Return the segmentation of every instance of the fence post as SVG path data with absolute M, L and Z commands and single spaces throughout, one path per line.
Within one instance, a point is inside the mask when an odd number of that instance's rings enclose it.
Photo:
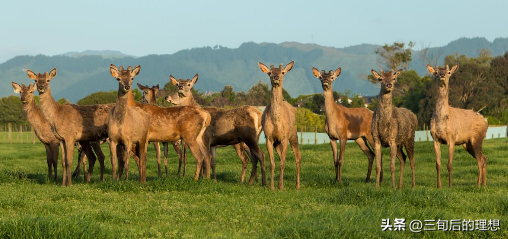
M 315 145 L 317 145 L 317 127 L 315 127 Z
M 8 139 L 10 145 L 12 142 L 12 124 L 10 123 L 8 123 Z
M 303 144 L 303 129 L 301 126 L 300 131 L 300 144 Z
M 429 140 L 429 135 L 428 128 L 424 122 L 424 128 L 426 129 L 424 129 L 426 133 L 426 139 L 428 143 Z
M 20 143 L 23 143 L 23 125 L 20 125 L 20 129 L 19 127 L 20 131 Z

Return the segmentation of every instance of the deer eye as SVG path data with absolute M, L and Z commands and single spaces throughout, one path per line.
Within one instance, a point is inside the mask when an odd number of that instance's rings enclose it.
M 270 72 L 267 73 L 270 77 L 272 73 Z
M 187 85 L 190 86 L 190 83 Z
M 448 74 L 451 74 L 451 71 L 448 71 Z
M 46 80 L 47 83 L 49 83 L 49 80 Z
M 282 75 L 285 75 L 285 72 L 282 72 Z

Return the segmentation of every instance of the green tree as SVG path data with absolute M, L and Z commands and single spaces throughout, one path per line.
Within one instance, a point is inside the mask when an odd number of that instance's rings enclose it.
M 395 70 L 399 68 L 404 68 L 407 72 L 409 65 L 412 60 L 412 52 L 411 50 L 415 43 L 411 41 L 407 45 L 403 42 L 395 42 L 391 45 L 386 44 L 383 46 L 375 50 L 375 53 L 381 57 L 378 61 L 380 64 L 385 66 L 389 69 Z

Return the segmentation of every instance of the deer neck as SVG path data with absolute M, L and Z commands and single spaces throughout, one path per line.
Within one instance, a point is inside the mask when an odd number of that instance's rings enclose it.
M 40 109 L 37 105 L 34 98 L 32 96 L 32 99 L 25 104 L 23 105 L 23 109 L 26 115 L 28 120 L 32 125 L 36 125 L 40 124 L 41 118 L 43 121 L 44 117 Z
M 385 119 L 391 119 L 393 110 L 392 97 L 392 93 L 390 92 L 388 93 L 381 93 L 380 97 L 379 98 L 379 113 L 383 116 L 380 118 Z
M 438 119 L 447 117 L 449 114 L 449 97 L 448 84 L 445 82 L 440 82 L 437 101 L 436 102 L 436 112 L 435 110 Z
M 325 91 L 324 90 L 323 96 L 324 94 L 324 99 L 325 113 L 327 117 L 332 117 L 330 116 L 336 115 L 336 113 L 339 109 L 338 105 L 336 104 L 334 99 L 332 90 L 330 89 Z
M 277 87 L 272 87 L 271 92 L 270 106 L 271 108 L 271 117 L 273 121 L 274 122 L 281 122 L 281 113 L 284 107 L 283 102 L 282 87 L 280 86 Z
M 58 117 L 59 110 L 58 109 L 59 106 L 54 99 L 52 95 L 50 87 L 48 86 L 44 93 L 40 94 L 40 104 L 42 112 L 44 116 L 50 124 L 50 125 L 54 126 L 55 124 L 56 119 L 60 119 L 60 117 Z
M 119 86 L 118 92 L 118 96 L 117 101 L 115 107 L 114 115 L 117 120 L 121 122 L 122 122 L 126 115 L 128 106 L 133 106 L 136 104 L 135 103 L 132 91 L 130 90 L 127 92 L 123 92 L 122 87 Z
M 196 101 L 195 101 L 191 92 L 190 91 L 188 95 L 186 95 L 178 93 L 179 98 L 181 107 L 182 106 L 199 106 Z

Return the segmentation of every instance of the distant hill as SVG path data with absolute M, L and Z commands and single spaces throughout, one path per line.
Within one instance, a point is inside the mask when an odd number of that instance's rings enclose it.
M 368 44 L 364 44 L 342 48 L 327 47 L 314 44 L 303 44 L 295 42 L 277 43 L 243 43 L 239 48 L 233 49 L 222 47 L 207 47 L 184 50 L 168 55 L 150 55 L 136 58 L 116 51 L 87 51 L 79 53 L 72 52 L 50 57 L 42 55 L 32 56 L 19 56 L 0 64 L 0 97 L 14 94 L 9 82 L 31 83 L 23 69 L 30 69 L 36 72 L 50 71 L 53 67 L 57 67 L 57 75 L 51 84 L 54 97 L 58 99 L 64 97 L 74 102 L 92 93 L 117 89 L 117 81 L 109 75 L 109 64 L 128 66 L 141 65 L 141 72 L 134 81 L 148 85 L 163 85 L 168 82 L 170 74 L 178 78 L 190 78 L 199 72 L 199 80 L 195 88 L 202 91 L 220 91 L 227 84 L 232 85 L 236 91 L 246 91 L 259 81 L 269 83 L 268 77 L 260 71 L 257 65 L 259 61 L 269 65 L 287 64 L 294 59 L 295 63 L 293 70 L 285 77 L 284 88 L 294 97 L 303 94 L 322 93 L 321 83 L 312 74 L 312 67 L 328 71 L 342 66 L 342 74 L 333 84 L 333 89 L 340 92 L 348 90 L 352 93 L 367 96 L 378 95 L 379 88 L 365 80 L 371 69 L 379 69 L 374 51 L 381 46 Z M 494 57 L 508 51 L 508 38 L 500 38 L 490 42 L 484 38 L 461 38 L 443 47 L 429 48 L 429 52 L 441 53 L 440 62 L 447 55 L 458 53 L 474 57 L 478 56 L 481 49 L 489 49 Z M 415 69 L 421 75 L 427 74 L 425 67 L 419 56 L 419 52 L 415 51 L 410 69 Z

